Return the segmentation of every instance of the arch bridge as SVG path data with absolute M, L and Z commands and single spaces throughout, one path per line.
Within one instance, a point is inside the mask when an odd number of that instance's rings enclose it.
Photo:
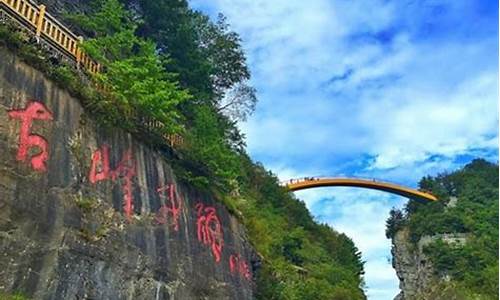
M 404 197 L 422 202 L 437 201 L 438 199 L 433 195 L 429 193 L 406 187 L 391 183 L 380 181 L 373 179 L 347 178 L 337 177 L 304 177 L 306 178 L 293 179 L 280 183 L 291 191 L 295 191 L 314 188 L 340 186 L 365 188 L 383 191 L 399 195 Z

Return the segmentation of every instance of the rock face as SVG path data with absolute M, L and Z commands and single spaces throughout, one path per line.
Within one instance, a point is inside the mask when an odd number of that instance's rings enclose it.
M 249 244 L 243 226 L 221 205 L 205 194 L 177 182 L 175 175 L 163 156 L 122 131 L 100 129 L 77 100 L 5 49 L 0 49 L 0 291 L 21 292 L 32 299 L 253 299 L 253 267 L 257 262 L 255 253 Z
M 408 229 L 404 228 L 396 232 L 392 241 L 392 258 L 393 266 L 400 281 L 400 286 L 401 292 L 396 296 L 395 300 L 403 300 L 420 299 L 416 297 L 422 295 L 427 291 L 433 278 L 433 270 L 431 265 L 425 256 L 422 251 L 423 244 L 419 243 L 417 247 L 410 243 Z
M 403 228 L 396 232 L 392 241 L 392 260 L 393 266 L 400 281 L 400 288 L 401 292 L 396 296 L 395 300 L 405 300 L 436 299 L 425 295 L 434 295 L 439 287 L 439 283 L 448 281 L 450 277 L 446 274 L 436 274 L 429 259 L 425 255 L 423 250 L 425 246 L 439 239 L 446 243 L 458 246 L 464 245 L 467 242 L 468 234 L 459 233 L 453 234 L 438 234 L 431 236 L 423 236 L 415 246 L 410 241 L 408 228 Z M 438 298 L 442 300 L 447 298 Z

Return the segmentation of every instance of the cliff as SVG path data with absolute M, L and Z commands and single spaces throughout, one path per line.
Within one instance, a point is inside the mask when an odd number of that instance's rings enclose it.
M 439 202 L 424 204 L 409 202 L 404 209 L 405 213 L 395 210 L 391 211 L 391 217 L 387 222 L 387 234 L 392 241 L 393 266 L 400 281 L 401 293 L 395 298 L 399 300 L 442 299 L 498 299 L 498 165 L 477 158 L 461 169 L 448 174 L 442 174 L 435 177 L 424 177 L 420 183 L 421 188 L 431 192 L 439 198 Z
M 395 300 L 429 299 L 429 295 L 444 297 L 440 293 L 443 287 L 440 282 L 450 282 L 450 275 L 445 272 L 439 274 L 432 264 L 431 258 L 425 253 L 424 248 L 434 242 L 440 240 L 450 245 L 460 247 L 466 244 L 467 240 L 467 235 L 463 234 L 439 234 L 431 236 L 425 236 L 420 239 L 416 245 L 410 242 L 409 232 L 409 228 L 403 228 L 396 232 L 392 240 L 392 260 L 393 266 L 400 281 L 400 286 L 401 291 L 395 298 Z
M 395 299 L 398 300 L 412 299 L 425 292 L 433 278 L 433 271 L 431 266 L 428 262 L 428 258 L 423 254 L 420 248 L 415 248 L 409 241 L 408 234 L 408 229 L 402 229 L 396 233 L 392 241 L 392 245 L 393 266 L 400 281 L 400 287 L 401 291 Z
M 123 131 L 103 129 L 96 125 L 92 115 L 84 111 L 78 100 L 46 78 L 42 73 L 23 63 L 11 52 L 0 48 L 0 208 L 0 290 L 10 293 L 21 292 L 32 299 L 252 299 L 254 295 L 253 275 L 255 271 L 256 257 L 242 225 L 220 204 L 206 194 L 179 183 L 172 169 L 162 155 Z

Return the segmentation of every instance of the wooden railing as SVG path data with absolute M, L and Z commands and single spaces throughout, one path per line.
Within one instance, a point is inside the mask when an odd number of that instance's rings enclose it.
M 179 148 L 185 145 L 185 143 L 184 139 L 181 135 L 177 134 L 167 134 L 169 135 L 164 135 L 163 138 L 167 141 L 169 146 L 172 148 Z M 150 119 L 148 120 L 144 120 L 141 122 L 144 127 L 149 129 L 153 131 L 160 131 L 166 126 L 161 122 L 156 120 L 152 120 Z
M 101 66 L 82 51 L 80 45 L 83 39 L 72 32 L 47 12 L 45 5 L 38 5 L 34 2 L 30 0 L 0 0 L 1 7 L 10 15 L 25 25 L 34 32 L 36 37 L 44 39 L 62 51 L 76 62 L 77 67 L 83 66 L 88 71 L 92 73 L 96 73 L 100 72 Z

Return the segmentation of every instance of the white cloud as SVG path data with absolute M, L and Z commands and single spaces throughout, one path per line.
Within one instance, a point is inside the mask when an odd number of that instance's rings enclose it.
M 305 200 L 308 207 L 319 217 L 320 221 L 325 222 L 332 226 L 336 231 L 341 232 L 352 238 L 356 245 L 362 253 L 363 257 L 366 261 L 365 266 L 366 273 L 365 278 L 370 299 L 391 299 L 398 293 L 398 284 L 395 273 L 389 260 L 390 241 L 385 236 L 385 222 L 392 207 L 401 208 L 406 201 L 406 199 L 381 192 L 361 189 L 345 188 L 326 188 L 322 189 L 311 190 L 315 194 L 308 194 L 309 191 L 301 191 L 296 193 L 300 198 Z
M 328 199 L 318 204 L 318 200 L 304 198 L 307 205 L 314 211 L 321 214 L 321 220 L 325 221 L 338 231 L 343 232 L 354 240 L 358 248 L 363 252 L 365 256 L 370 256 L 386 249 L 387 243 L 384 236 L 385 230 L 385 220 L 387 219 L 389 210 L 392 206 L 401 206 L 405 199 L 381 192 L 361 189 L 343 188 L 329 188 L 322 192 L 323 200 Z
M 210 2 L 212 10 L 223 12 L 236 31 L 241 34 L 253 75 L 253 83 L 259 91 L 259 103 L 255 115 L 241 126 L 247 137 L 248 149 L 254 159 L 260 160 L 283 180 L 297 177 L 323 175 L 356 175 L 381 179 L 415 187 L 421 176 L 459 168 L 463 162 L 456 158 L 462 155 L 487 155 L 491 159 L 498 159 L 498 32 L 479 26 L 490 25 L 475 7 L 476 1 L 445 0 L 425 1 L 394 1 L 373 0 L 351 1 L 316 0 L 215 0 Z M 381 193 L 362 190 L 336 188 L 296 192 L 315 215 L 351 237 L 362 251 L 366 261 L 366 279 L 370 299 L 389 299 L 397 293 L 398 282 L 393 270 L 383 261 L 389 253 L 390 246 L 384 235 L 385 220 L 392 205 L 401 206 L 404 200 Z M 194 6 L 202 7 L 210 4 L 202 0 L 191 0 Z
M 394 277 L 396 277 L 395 271 L 392 267 L 390 260 L 390 257 L 382 257 L 373 259 L 367 262 L 365 266 L 366 273 L 372 286 L 368 286 L 368 298 L 383 299 L 393 299 L 397 293 L 397 289 L 394 285 Z M 388 289 L 387 286 L 394 286 L 394 289 Z M 380 288 L 385 287 L 387 288 Z
M 496 143 L 492 144 L 492 140 L 497 140 L 498 133 L 497 129 L 498 119 L 496 112 L 498 108 L 496 99 L 497 77 L 494 73 L 478 74 L 476 78 L 464 80 L 461 86 L 451 93 L 444 95 L 438 91 L 424 92 L 415 91 L 407 88 L 403 91 L 389 92 L 385 95 L 386 102 L 379 106 L 373 106 L 363 113 L 362 117 L 369 133 L 375 140 L 369 152 L 377 157 L 372 168 L 385 169 L 408 165 L 424 161 L 432 155 L 442 155 L 450 157 L 467 153 L 472 148 L 496 148 Z M 413 99 L 413 101 L 400 105 L 393 99 L 397 97 L 403 99 Z

